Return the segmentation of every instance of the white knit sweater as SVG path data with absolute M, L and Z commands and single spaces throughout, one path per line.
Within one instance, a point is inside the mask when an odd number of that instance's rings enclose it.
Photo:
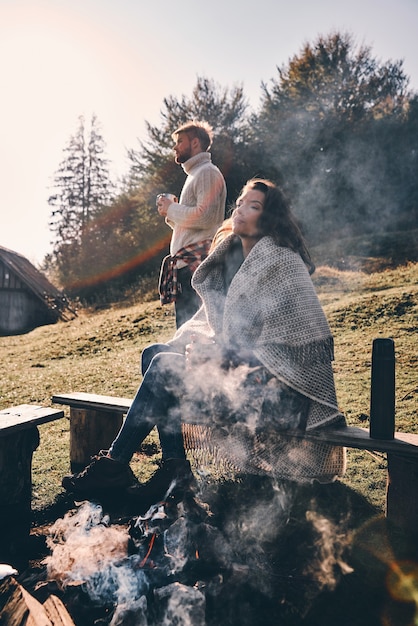
M 202 152 L 192 157 L 182 165 L 187 177 L 179 199 L 179 203 L 171 203 L 167 212 L 166 222 L 173 230 L 170 247 L 170 253 L 173 257 L 182 247 L 208 239 L 212 239 L 216 231 L 222 223 L 224 219 L 226 196 L 226 186 L 222 173 L 211 161 L 211 155 L 207 152 Z M 184 262 L 178 261 L 178 268 L 185 266 Z

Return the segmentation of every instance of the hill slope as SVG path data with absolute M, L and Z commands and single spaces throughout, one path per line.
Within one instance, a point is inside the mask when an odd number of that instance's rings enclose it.
M 158 302 L 122 304 L 98 311 L 81 310 L 75 320 L 39 328 L 26 335 L 0 338 L 0 354 L 3 367 L 0 391 L 0 408 L 26 403 L 50 404 L 50 398 L 54 393 L 78 391 L 133 397 L 140 381 L 139 360 L 142 349 L 150 343 L 167 340 L 176 329 L 171 307 L 161 307 Z M 370 397 L 370 371 L 372 342 L 375 337 L 393 337 L 395 344 L 397 361 L 396 424 L 398 430 L 418 432 L 415 413 L 417 391 L 416 374 L 416 332 L 418 317 L 418 263 L 376 273 L 343 272 L 326 267 L 318 268 L 314 281 L 334 334 L 336 358 L 334 366 L 339 403 L 350 425 L 367 426 Z M 49 505 L 61 490 L 61 476 L 69 470 L 69 431 L 67 419 L 41 427 L 41 443 L 34 455 L 33 468 L 34 492 L 34 509 Z M 347 476 L 342 480 L 363 495 L 374 507 L 383 508 L 386 477 L 384 458 L 364 452 L 349 451 Z M 138 473 L 147 470 L 138 465 Z

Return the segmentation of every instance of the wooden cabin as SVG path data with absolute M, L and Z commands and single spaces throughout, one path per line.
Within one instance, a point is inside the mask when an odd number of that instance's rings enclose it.
M 0 336 L 22 334 L 42 325 L 55 323 L 60 319 L 68 320 L 73 318 L 76 314 L 71 309 L 65 295 L 52 285 L 43 273 L 38 270 L 29 260 L 17 253 L 0 246 Z

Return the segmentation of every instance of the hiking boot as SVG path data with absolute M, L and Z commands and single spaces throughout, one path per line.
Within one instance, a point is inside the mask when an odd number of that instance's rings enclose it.
M 84 495 L 98 493 L 108 490 L 117 490 L 124 489 L 135 484 L 137 481 L 129 465 L 114 460 L 107 456 L 107 451 L 101 451 L 98 455 L 94 456 L 90 464 L 80 472 L 72 475 L 66 476 L 62 479 L 62 485 L 65 490 L 80 495 Z
M 142 504 L 142 507 L 146 509 L 153 504 L 160 502 L 169 497 L 173 497 L 177 499 L 181 499 L 186 491 L 191 490 L 195 484 L 195 479 L 191 469 L 190 462 L 182 459 L 168 459 L 161 462 L 159 468 L 145 484 L 138 483 L 127 488 L 126 492 L 128 496 Z

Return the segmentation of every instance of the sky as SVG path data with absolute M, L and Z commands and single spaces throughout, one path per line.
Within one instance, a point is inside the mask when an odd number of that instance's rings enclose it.
M 165 96 L 190 97 L 198 77 L 208 78 L 223 88 L 241 85 L 252 109 L 258 110 L 262 83 L 277 77 L 277 69 L 299 53 L 306 42 L 313 43 L 318 37 L 335 31 L 351 33 L 357 45 L 369 45 L 373 56 L 383 63 L 402 60 L 412 90 L 418 92 L 418 0 L 260 0 L 251 8 L 237 0 L 176 0 L 0 0 L 0 154 L 1 206 L 0 245 L 24 255 L 37 266 L 51 249 L 53 235 L 48 226 L 51 209 L 47 199 L 52 192 L 54 175 L 64 155 L 63 150 L 76 130 L 81 114 L 88 122 L 94 113 L 100 123 L 114 179 L 128 172 L 127 149 L 139 147 L 138 141 L 146 138 L 146 122 L 158 126 Z

